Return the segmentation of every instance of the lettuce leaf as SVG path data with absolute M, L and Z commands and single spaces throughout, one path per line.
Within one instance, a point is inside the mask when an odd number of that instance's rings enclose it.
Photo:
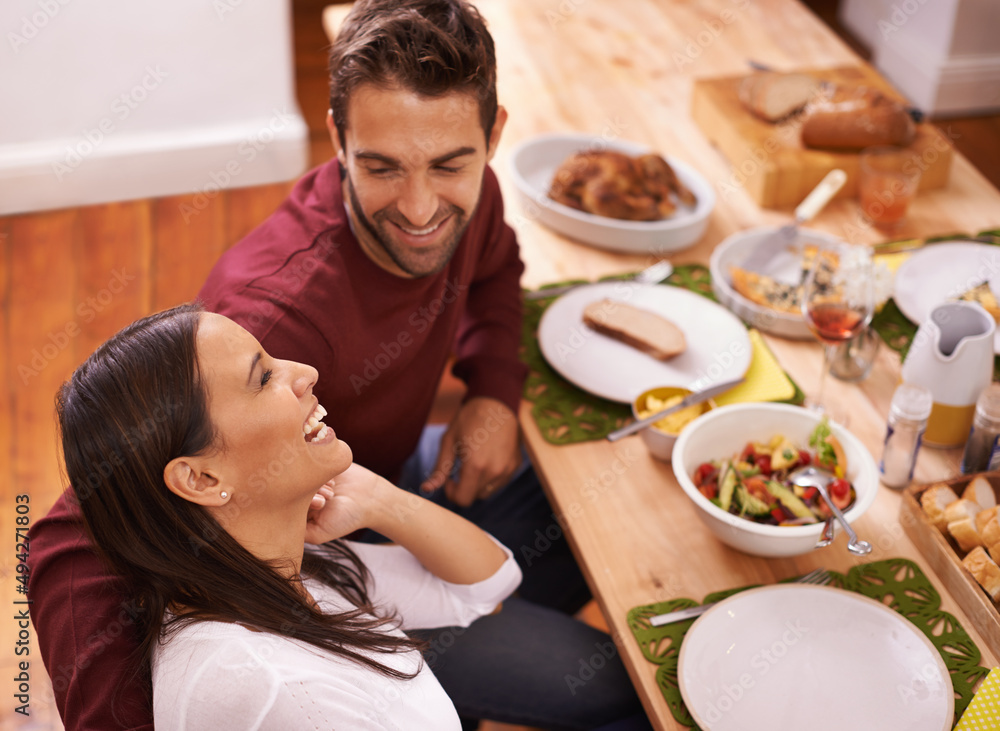
M 818 461 L 831 465 L 836 465 L 837 461 L 835 452 L 831 444 L 826 441 L 832 434 L 827 417 L 824 415 L 810 436 L 808 444 L 816 450 Z

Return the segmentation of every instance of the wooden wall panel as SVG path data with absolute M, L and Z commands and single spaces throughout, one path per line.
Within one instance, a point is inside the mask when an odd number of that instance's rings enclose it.
M 80 211 L 80 234 L 76 255 L 77 295 L 76 314 L 82 333 L 77 340 L 76 363 L 81 363 L 98 346 L 121 328 L 151 311 L 153 285 L 150 269 L 152 253 L 151 204 L 147 199 L 85 208 Z
M 54 396 L 75 365 L 74 343 L 81 333 L 76 317 L 75 268 L 74 252 L 79 211 L 71 210 L 19 216 L 10 219 L 9 244 L 12 249 L 9 296 L 10 354 L 15 389 L 12 406 L 14 425 L 13 489 L 42 497 L 54 494 L 62 483 L 55 439 Z
M 192 195 L 175 196 L 153 200 L 153 250 L 151 272 L 153 276 L 152 311 L 157 311 L 192 300 L 196 295 L 215 261 L 225 249 L 226 211 L 227 196 L 223 194 L 208 195 L 200 193 Z
M 0 378 L 3 382 L 0 386 L 0 485 L 13 485 L 13 421 L 10 417 L 15 386 L 15 375 L 13 370 L 12 345 L 10 338 L 10 287 L 12 256 L 9 231 L 10 225 L 10 218 L 0 218 Z
M 227 200 L 224 248 L 227 249 L 240 241 L 280 206 L 294 185 L 294 182 L 289 182 L 256 187 L 234 189 L 227 192 Z

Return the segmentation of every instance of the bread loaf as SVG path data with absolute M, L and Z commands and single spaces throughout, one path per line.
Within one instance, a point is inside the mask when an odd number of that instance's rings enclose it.
M 991 597 L 995 601 L 1000 600 L 1000 568 L 995 561 L 989 557 L 983 548 L 979 547 L 971 550 L 967 556 L 963 559 L 962 564 Z
M 603 299 L 586 306 L 583 315 L 584 323 L 596 331 L 632 346 L 660 360 L 667 360 L 683 352 L 686 348 L 686 341 L 683 333 L 675 324 L 655 313 L 635 307 L 623 302 L 607 299 Z
M 803 109 L 819 92 L 822 87 L 821 82 L 805 74 L 789 74 L 773 72 L 761 72 L 748 77 L 742 82 L 739 91 L 740 100 L 752 114 L 768 122 L 777 122 Z
M 850 150 L 858 150 L 872 146 L 908 146 L 915 138 L 916 126 L 906 109 L 901 105 L 877 92 L 863 89 L 847 99 L 823 101 L 810 105 L 803 116 L 801 138 L 805 147 Z

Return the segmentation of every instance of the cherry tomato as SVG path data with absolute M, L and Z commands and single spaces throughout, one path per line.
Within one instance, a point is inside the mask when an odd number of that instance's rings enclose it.
M 813 487 L 805 487 L 803 494 L 803 498 L 807 500 L 813 500 L 817 497 L 818 492 L 817 488 Z
M 696 470 L 693 479 L 695 486 L 700 487 L 706 480 L 716 469 L 711 463 L 702 463 Z
M 842 510 L 848 507 L 851 502 L 851 487 L 850 482 L 844 479 L 837 479 L 830 483 L 830 493 L 831 499 L 835 506 Z
M 755 462 L 756 466 L 760 469 L 762 474 L 769 477 L 772 474 L 771 461 L 770 455 L 758 455 Z
M 850 488 L 851 487 L 850 482 L 845 479 L 839 478 L 832 481 L 829 485 L 828 489 L 832 497 L 837 498 L 842 498 L 849 494 Z
M 784 511 L 781 507 L 777 507 L 771 510 L 772 517 L 780 523 L 786 520 L 786 516 Z
M 740 456 L 740 461 L 746 462 L 754 465 L 754 459 L 756 455 L 752 441 L 751 443 L 747 443 Z
M 717 494 L 717 487 L 714 483 L 712 484 L 705 484 L 698 487 L 698 489 L 704 496 L 710 500 L 716 498 Z
M 805 450 L 798 450 L 798 464 L 801 466 L 808 466 L 811 462 L 811 456 L 809 452 Z

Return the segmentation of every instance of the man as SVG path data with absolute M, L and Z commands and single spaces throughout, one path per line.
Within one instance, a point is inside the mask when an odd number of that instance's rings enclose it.
M 521 459 L 516 414 L 525 371 L 517 357 L 521 323 L 519 278 L 523 269 L 513 231 L 503 222 L 503 205 L 495 176 L 488 168 L 508 115 L 496 102 L 494 45 L 477 12 L 460 0 L 377 0 L 357 2 L 332 50 L 330 131 L 337 158 L 306 175 L 280 209 L 219 261 L 199 295 L 209 308 L 233 318 L 253 333 L 271 355 L 313 364 L 321 373 L 314 392 L 330 414 L 326 420 L 353 449 L 356 461 L 407 487 L 424 490 L 488 530 L 523 559 L 524 585 L 499 614 L 479 620 L 466 630 L 451 627 L 428 634 L 427 660 L 463 716 L 554 728 L 588 729 L 640 710 L 624 669 L 614 656 L 597 672 L 585 664 L 596 653 L 615 656 L 611 639 L 553 608 L 572 612 L 586 600 L 586 588 L 563 540 L 541 555 L 522 551 L 556 523 L 533 474 Z M 122 679 L 114 663 L 128 654 L 128 635 L 94 646 L 92 639 L 120 610 L 79 534 L 78 518 L 62 499 L 33 532 L 32 613 L 64 721 L 75 729 L 73 713 L 108 719 L 94 709 Z M 447 429 L 424 428 L 443 368 L 454 353 L 456 374 L 468 385 L 462 406 Z M 126 709 L 142 708 L 134 693 L 124 692 Z M 57 604 L 70 586 L 76 606 Z M 139 712 L 129 724 L 146 723 Z

